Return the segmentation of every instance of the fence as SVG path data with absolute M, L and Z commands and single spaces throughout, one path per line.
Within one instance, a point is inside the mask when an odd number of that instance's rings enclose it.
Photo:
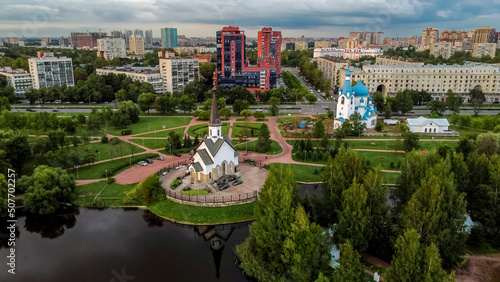
M 204 206 L 217 206 L 219 205 L 224 206 L 252 202 L 258 199 L 258 191 L 256 190 L 248 193 L 235 195 L 220 196 L 207 194 L 208 195 L 188 195 L 184 194 L 174 191 L 167 190 L 166 194 L 168 198 L 177 202 L 188 204 Z

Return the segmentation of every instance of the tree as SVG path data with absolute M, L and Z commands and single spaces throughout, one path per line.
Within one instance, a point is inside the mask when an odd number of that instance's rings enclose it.
M 182 95 L 179 100 L 179 108 L 185 112 L 185 113 L 190 112 L 195 109 L 196 102 L 194 98 L 192 98 L 187 95 Z
M 256 111 L 253 116 L 258 120 L 262 120 L 265 119 L 265 115 L 264 113 L 260 111 Z
M 324 134 L 321 141 L 320 146 L 325 149 L 329 148 L 330 144 L 330 142 L 329 138 L 327 134 Z
M 384 111 L 385 115 L 384 117 L 387 119 L 390 119 L 392 115 L 392 108 L 391 103 L 386 103 L 384 107 Z
M 352 124 L 352 133 L 350 134 L 356 134 L 360 136 L 362 132 L 366 129 L 366 125 L 363 121 L 361 115 L 357 112 L 355 112 L 355 113 L 351 115 L 350 120 Z
M 433 100 L 428 102 L 427 101 L 426 108 L 432 111 L 430 112 L 440 114 L 444 111 L 446 110 L 446 104 L 438 100 Z
M 340 245 L 341 256 L 339 260 L 339 266 L 334 270 L 333 277 L 333 281 L 342 281 L 340 282 L 355 281 L 360 282 L 365 280 L 363 279 L 364 267 L 361 261 L 361 257 L 357 251 L 353 248 L 348 239 L 346 242 Z
M 375 106 L 379 112 L 384 112 L 385 108 L 385 99 L 383 93 L 379 91 L 378 91 L 373 94 L 373 102 Z
M 408 229 L 396 240 L 394 257 L 391 263 L 391 267 L 386 278 L 387 281 L 399 281 L 403 282 L 418 281 L 454 281 L 454 274 L 448 275 L 446 274 L 441 265 L 441 260 L 436 245 L 432 243 L 427 247 L 420 243 L 420 237 L 416 230 L 412 229 Z
M 218 109 L 220 110 L 226 107 L 226 99 L 222 97 L 218 99 L 217 98 Z
M 200 112 L 198 116 L 199 120 L 209 120 L 210 118 L 210 112 L 208 111 L 204 111 Z
M 328 109 L 327 113 L 327 117 L 331 119 L 335 118 L 334 117 L 334 112 L 330 109 Z
M 313 136 L 316 138 L 321 138 L 326 135 L 325 131 L 325 127 L 321 119 L 318 119 L 315 124 L 314 127 L 313 132 Z
M 71 202 L 75 197 L 74 192 L 76 188 L 76 184 L 72 176 L 70 175 L 64 170 L 60 168 L 55 168 L 44 165 L 36 167 L 24 197 L 24 205 L 27 211 L 38 214 L 50 214 L 55 212 L 59 206 L 59 202 Z
M 410 93 L 409 93 L 405 91 L 401 92 L 398 92 L 395 97 L 395 102 L 397 110 L 404 114 L 412 110 L 413 108 L 413 100 Z
M 403 141 L 403 145 L 405 152 L 411 152 L 412 150 L 416 150 L 420 149 L 420 145 L 419 141 L 418 134 L 407 131 L 402 135 L 404 139 Z
M 139 116 L 141 111 L 137 104 L 131 101 L 121 101 L 118 106 L 118 108 L 114 114 L 123 115 L 123 118 L 119 119 L 120 120 L 124 120 L 122 119 L 129 120 L 131 124 L 132 123 L 137 123 L 139 120 Z
M 167 93 L 160 95 L 156 96 L 154 104 L 153 103 L 153 108 L 157 110 L 158 112 L 162 114 L 169 113 L 174 113 L 177 106 L 178 100 L 178 99 L 174 97 L 169 93 Z
M 279 106 L 277 105 L 281 104 L 281 100 L 279 98 L 275 97 L 271 97 L 268 102 L 269 106 L 270 104 L 269 111 L 273 117 L 274 116 L 278 115 L 279 111 Z
M 156 94 L 152 93 L 143 93 L 139 95 L 137 102 L 138 105 L 143 112 L 147 111 L 149 116 L 150 112 L 148 111 L 152 108 L 157 96 Z
M 224 116 L 227 121 L 231 116 L 231 110 L 228 108 L 222 108 L 219 112 L 221 116 Z
M 21 171 L 26 161 L 31 155 L 31 149 L 28 142 L 27 136 L 21 133 L 13 133 L 12 131 L 6 132 L 0 131 L 0 150 L 4 151 L 7 159 L 3 159 L 10 163 L 10 167 L 17 171 Z
M 335 237 L 342 243 L 348 240 L 352 243 L 352 247 L 359 252 L 364 252 L 368 246 L 368 241 L 371 236 L 369 226 L 370 212 L 367 205 L 367 198 L 368 194 L 363 185 L 358 183 L 355 177 L 351 186 L 342 192 L 342 204 L 341 202 L 342 209 L 337 212 L 339 220 L 335 230 Z
M 242 111 L 241 110 L 240 115 L 241 115 L 245 117 L 245 121 L 250 115 L 251 117 L 251 111 L 247 109 L 246 109 Z
M 233 108 L 233 112 L 236 113 L 240 113 L 242 110 L 247 109 L 250 107 L 250 103 L 248 101 L 244 100 L 242 100 L 238 99 L 234 101 Z
M 384 127 L 384 123 L 380 120 L 379 120 L 376 122 L 375 129 L 377 132 L 382 132 L 382 131 Z
M 7 216 L 8 212 L 8 188 L 7 190 L 8 184 L 5 175 L 0 173 L 0 187 L 2 187 L 2 189 L 0 189 L 0 217 L 2 218 Z
M 484 103 L 486 99 L 485 95 L 482 90 L 474 88 L 475 89 L 470 90 L 469 96 L 470 98 L 470 102 L 472 106 L 474 111 L 474 115 L 476 115 L 477 116 L 483 103 Z
M 166 150 L 169 151 L 171 144 L 171 148 L 175 150 L 180 149 L 182 146 L 181 140 L 181 136 L 178 134 L 173 130 L 169 132 L 168 137 L 168 143 L 166 147 Z
M 461 97 L 460 96 L 455 94 L 451 89 L 449 89 L 446 97 L 445 102 L 447 109 L 457 113 L 461 112 L 460 111 L 460 107 L 462 103 L 463 102 Z
M 127 197 L 128 201 L 137 200 L 141 203 L 146 203 L 147 207 L 157 202 L 165 200 L 165 191 L 162 186 L 162 182 L 157 174 L 153 174 L 148 177 L 142 181 L 132 190 L 128 192 Z
M 8 98 L 6 97 L 0 97 L 0 111 L 6 110 L 10 111 L 11 110 L 11 106 Z
M 259 131 L 259 134 L 256 146 L 256 151 L 260 153 L 264 153 L 269 151 L 271 150 L 271 146 L 272 140 L 270 140 L 270 131 L 266 123 L 263 123 Z
M 296 185 L 290 166 L 286 166 L 280 164 L 271 166 L 264 184 L 259 195 L 260 200 L 255 209 L 255 220 L 250 227 L 250 236 L 240 245 L 236 246 L 236 254 L 241 262 L 240 266 L 247 275 L 252 276 L 261 281 L 272 281 L 283 275 L 287 269 L 282 259 L 284 255 L 283 243 L 292 232 L 292 224 L 295 220 L 296 205 L 295 201 Z

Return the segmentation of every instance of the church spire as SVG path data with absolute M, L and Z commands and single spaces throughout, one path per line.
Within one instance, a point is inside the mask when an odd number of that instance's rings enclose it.
M 216 97 L 215 91 L 213 91 L 212 105 L 211 114 L 209 122 L 209 126 L 222 126 L 222 124 L 219 113 L 218 109 L 218 105 Z

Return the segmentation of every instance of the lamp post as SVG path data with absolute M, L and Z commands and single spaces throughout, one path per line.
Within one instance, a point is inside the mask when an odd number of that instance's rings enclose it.
M 148 132 L 150 132 L 150 123 L 148 121 Z
M 106 176 L 106 180 L 108 178 L 107 173 L 108 170 L 105 170 Z
M 246 142 L 246 153 L 247 151 L 247 146 L 248 142 Z M 245 140 L 247 141 L 247 136 L 245 136 Z
M 100 151 L 98 151 L 99 161 L 101 160 L 100 157 Z
M 169 143 L 170 151 L 170 155 L 172 155 L 172 152 L 171 143 Z

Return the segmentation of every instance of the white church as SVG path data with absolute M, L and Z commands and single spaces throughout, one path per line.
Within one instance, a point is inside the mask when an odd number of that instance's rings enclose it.
M 374 128 L 377 120 L 377 116 L 376 113 L 377 109 L 373 103 L 373 98 L 370 96 L 368 88 L 363 84 L 361 80 L 353 87 L 351 84 L 351 74 L 348 66 L 345 76 L 345 81 L 343 87 L 339 89 L 339 92 L 337 102 L 337 114 L 334 123 L 334 128 L 339 128 L 345 120 L 349 119 L 351 115 L 357 112 L 362 117 L 362 121 L 365 123 L 367 128 Z
M 238 159 L 239 153 L 235 148 L 227 135 L 222 135 L 222 124 L 219 113 L 216 96 L 214 92 L 213 96 L 210 120 L 208 126 L 209 130 L 208 135 L 204 137 L 192 158 L 192 162 L 189 167 L 191 182 L 192 184 L 203 183 L 210 183 L 227 174 L 235 174 L 235 168 L 238 164 Z

